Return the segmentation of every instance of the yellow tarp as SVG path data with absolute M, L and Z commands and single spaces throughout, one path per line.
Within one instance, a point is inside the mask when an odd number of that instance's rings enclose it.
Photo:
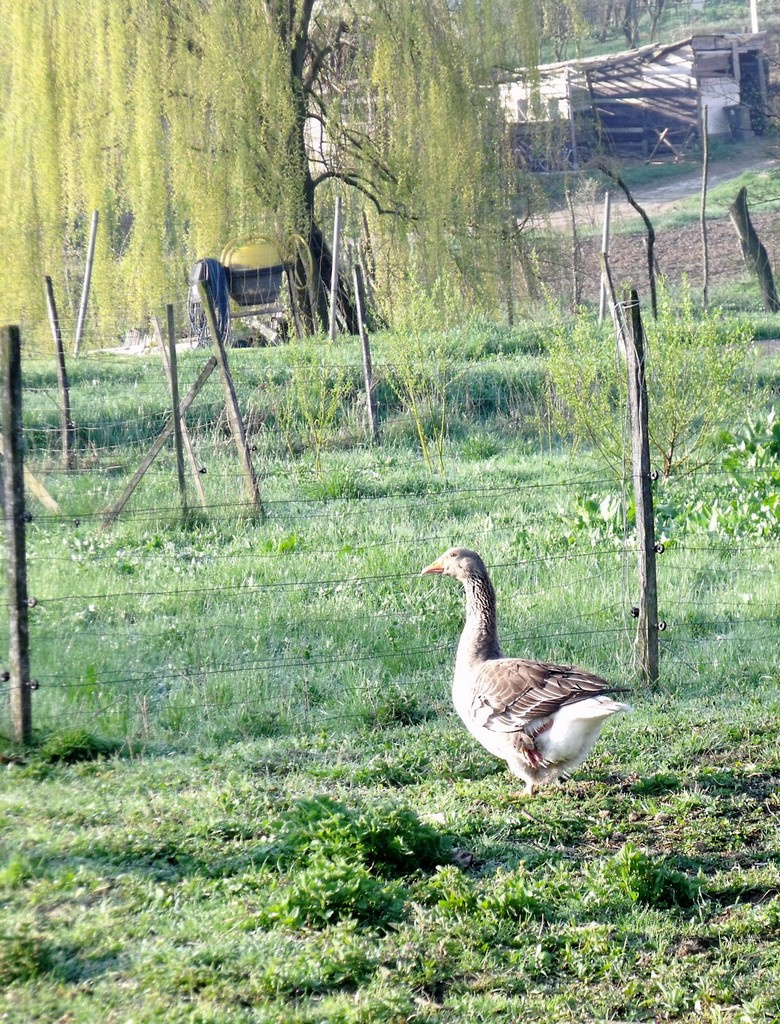
M 225 247 L 219 260 L 224 266 L 236 269 L 264 269 L 274 266 L 280 265 L 283 261 L 278 249 L 272 241 L 265 239 L 256 239 L 237 245 L 231 242 Z

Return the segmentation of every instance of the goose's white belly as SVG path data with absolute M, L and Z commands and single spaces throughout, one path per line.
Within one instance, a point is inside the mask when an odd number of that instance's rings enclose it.
M 617 711 L 629 710 L 628 706 L 605 696 L 598 696 L 561 707 L 552 718 L 550 727 L 536 737 L 535 744 L 537 750 L 546 761 L 555 764 L 563 764 L 569 767 L 575 767 L 586 758 L 598 739 L 605 720 Z

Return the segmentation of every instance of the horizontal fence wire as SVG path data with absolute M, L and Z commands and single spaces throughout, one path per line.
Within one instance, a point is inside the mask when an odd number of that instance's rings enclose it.
M 60 503 L 59 513 L 29 502 L 30 637 L 36 726 L 43 731 L 71 726 L 102 730 L 121 738 L 176 739 L 219 722 L 238 734 L 275 728 L 371 721 L 382 707 L 448 709 L 449 679 L 463 613 L 460 588 L 420 578 L 420 567 L 460 538 L 481 548 L 498 589 L 502 640 L 507 653 L 585 665 L 621 683 L 634 679 L 635 539 L 628 518 L 630 470 L 622 478 L 599 471 L 527 471 L 491 480 L 488 462 L 479 476 L 419 477 L 403 486 L 383 477 L 383 465 L 409 454 L 374 452 L 373 477 L 351 481 L 349 493 L 327 493 L 328 475 L 295 460 L 311 458 L 311 442 L 301 421 L 279 429 L 278 405 L 295 376 L 347 374 L 357 382 L 347 401 L 354 404 L 363 368 L 345 346 L 307 361 L 293 343 L 284 355 L 268 350 L 266 366 L 231 351 L 239 401 L 248 418 L 257 414 L 253 436 L 264 510 L 262 525 L 254 519 L 229 433 L 217 370 L 186 416 L 198 463 L 205 467 L 206 502 L 189 508 L 195 526 L 182 519 L 170 446 L 162 452 L 110 532 L 102 528 L 106 512 L 171 416 L 167 384 L 153 338 L 150 359 L 123 359 L 107 370 L 106 357 L 89 354 L 73 365 L 71 395 L 76 431 L 76 466 L 66 469 L 60 459 L 59 397 L 53 365 L 30 369 L 24 395 L 27 464 Z M 760 537 L 729 537 L 674 529 L 658 559 L 662 659 L 683 665 L 688 678 L 705 676 L 708 658 L 720 651 L 744 670 L 751 656 L 768 665 L 776 642 L 778 552 Z M 712 501 L 736 484 L 732 471 L 711 464 L 685 478 L 656 481 L 658 506 L 695 495 Z M 503 402 L 518 370 L 502 357 L 487 357 L 459 393 L 464 402 Z M 201 369 L 210 353 L 202 348 L 180 355 L 181 386 Z M 402 371 L 422 368 L 382 359 L 376 375 L 384 383 Z M 521 458 L 528 438 L 507 431 L 499 446 Z M 0 733 L 5 732 L 8 686 L 0 682 Z M 740 485 L 761 484 L 765 475 L 758 469 L 740 473 Z M 350 444 L 364 434 L 349 420 Z M 245 521 L 242 544 L 233 535 L 234 525 Z M 289 448 L 296 430 L 302 439 L 296 456 Z M 477 395 L 477 378 L 496 394 Z M 107 329 L 94 341 L 116 342 Z M 614 512 L 593 510 L 604 499 Z M 186 304 L 175 310 L 183 325 Z

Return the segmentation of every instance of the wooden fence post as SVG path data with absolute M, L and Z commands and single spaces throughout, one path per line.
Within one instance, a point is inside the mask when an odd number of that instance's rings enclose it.
M 704 309 L 708 309 L 709 281 L 709 257 L 706 215 L 706 203 L 708 183 L 709 159 L 708 126 L 708 106 L 704 105 L 701 112 L 702 134 L 702 177 L 700 211 L 700 229 L 702 241 L 702 300 Z
M 335 202 L 334 227 L 333 232 L 330 304 L 329 338 L 331 342 L 335 340 L 336 330 L 336 315 L 338 299 L 339 265 L 339 259 L 341 224 L 341 198 L 337 196 Z
M 367 412 L 369 424 L 374 443 L 380 444 L 380 433 L 376 398 L 375 383 L 373 377 L 372 363 L 369 340 L 365 328 L 361 284 L 362 275 L 359 268 L 356 264 L 353 268 L 353 282 L 358 323 L 362 352 Z
M 252 463 L 233 381 L 229 370 L 226 352 L 221 334 L 218 330 L 211 291 L 206 282 L 200 281 L 197 286 L 212 337 L 214 354 L 220 369 L 226 401 L 227 413 L 232 435 L 236 446 L 245 481 L 247 493 L 251 505 L 263 519 L 265 514 L 260 495 L 258 481 Z
M 23 455 L 21 357 L 20 331 L 16 325 L 0 328 L 0 348 L 2 363 L 2 410 L 4 511 L 6 542 L 6 564 L 9 618 L 9 657 L 10 697 L 13 740 L 18 743 L 29 743 L 32 733 L 31 688 L 29 661 L 28 601 L 26 563 Z
M 638 663 L 644 682 L 651 685 L 657 683 L 659 671 L 658 633 L 659 629 L 656 570 L 656 551 L 648 424 L 648 398 L 645 369 L 644 334 L 637 291 L 632 290 L 629 303 L 623 303 L 630 328 L 625 339 L 632 441 L 632 468 L 636 514 L 639 597 L 637 640 Z
M 58 383 L 60 399 L 61 442 L 63 466 L 67 470 L 72 469 L 74 464 L 74 426 L 71 419 L 70 411 L 69 388 L 62 337 L 54 295 L 53 286 L 51 277 L 47 275 L 45 279 L 45 293 L 49 320 L 56 350 Z
M 78 315 L 74 346 L 74 356 L 78 356 L 82 339 L 90 287 L 92 268 L 94 256 L 95 244 L 99 215 L 96 209 L 92 216 L 84 280 Z

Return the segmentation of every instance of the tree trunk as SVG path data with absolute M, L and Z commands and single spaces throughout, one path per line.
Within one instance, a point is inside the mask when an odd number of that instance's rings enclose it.
M 329 314 L 328 294 L 333 255 L 315 215 L 315 183 L 312 177 L 307 154 L 305 132 L 311 83 L 307 81 L 310 27 L 315 0 L 264 0 L 266 17 L 277 33 L 289 60 L 289 86 L 295 112 L 294 124 L 287 140 L 288 166 L 297 170 L 300 186 L 298 204 L 288 211 L 287 231 L 305 242 L 308 253 L 299 246 L 291 257 L 294 261 L 293 288 L 304 331 L 310 333 L 327 329 Z M 349 287 L 340 274 L 338 293 L 338 307 L 346 332 L 356 334 L 358 329 L 354 304 Z
M 639 13 L 637 6 L 637 0 L 626 0 L 625 4 L 622 24 L 622 28 L 629 48 L 636 48 L 638 44 Z
M 748 213 L 746 188 L 742 187 L 729 209 L 729 216 L 737 232 L 745 261 L 757 274 L 765 308 L 771 312 L 780 312 L 780 300 L 777 293 L 770 263 L 766 248 L 760 240 Z

